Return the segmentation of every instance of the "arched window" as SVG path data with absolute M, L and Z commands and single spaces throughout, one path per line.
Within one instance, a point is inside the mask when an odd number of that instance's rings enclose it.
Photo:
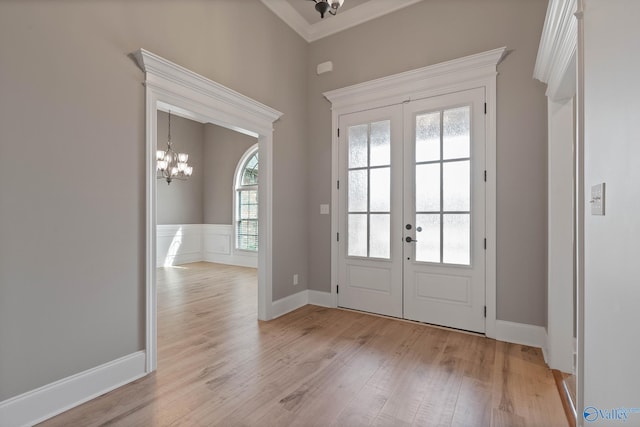
M 254 144 L 243 156 L 238 165 L 235 183 L 235 207 L 234 212 L 236 249 L 256 252 L 258 249 L 258 181 L 259 169 L 258 144 Z

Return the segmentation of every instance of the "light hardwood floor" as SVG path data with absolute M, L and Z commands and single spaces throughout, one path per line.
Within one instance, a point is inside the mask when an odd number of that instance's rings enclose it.
M 269 322 L 257 322 L 256 271 L 252 269 L 195 262 L 177 268 L 158 269 L 158 303 L 159 359 L 157 372 L 44 422 L 42 426 L 374 426 L 566 427 L 567 423 L 551 372 L 545 365 L 539 349 L 499 342 L 478 336 L 344 310 L 307 306 Z

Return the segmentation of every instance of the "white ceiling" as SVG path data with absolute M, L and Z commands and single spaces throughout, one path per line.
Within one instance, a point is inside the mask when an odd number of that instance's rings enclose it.
M 346 0 L 335 16 L 326 14 L 324 19 L 320 19 L 320 14 L 316 11 L 313 0 L 260 0 L 271 10 L 307 41 L 311 42 L 336 33 L 416 3 L 423 0 Z
M 321 21 L 322 19 L 319 13 L 315 9 L 315 3 L 311 0 L 287 0 L 288 3 L 311 25 L 315 24 Z M 348 10 L 366 3 L 371 0 L 346 0 L 340 8 L 338 13 L 342 13 Z M 330 16 L 327 12 L 325 19 L 329 18 Z

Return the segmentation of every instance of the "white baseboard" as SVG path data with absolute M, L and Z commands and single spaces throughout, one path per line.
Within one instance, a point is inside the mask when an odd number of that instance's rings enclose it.
M 308 304 L 308 293 L 307 289 L 297 293 L 278 300 L 272 303 L 272 319 L 274 319 L 295 310 Z
M 547 334 L 545 328 L 541 326 L 532 325 L 512 322 L 500 320 L 496 320 L 496 340 L 541 348 L 546 359 L 546 348 Z
M 235 253 L 231 255 L 226 255 L 216 254 L 205 252 L 204 256 L 202 260 L 203 261 L 221 264 L 255 268 L 257 268 L 257 256 L 246 256 L 238 255 Z
M 496 333 L 496 339 L 501 341 L 541 348 L 546 363 L 547 360 L 546 348 L 547 340 L 547 334 L 545 328 L 541 326 L 505 321 L 501 320 L 497 320 L 495 325 Z M 311 304 L 326 307 L 334 307 L 332 293 L 313 290 L 305 290 L 273 302 L 272 308 L 273 318 L 279 317 L 285 314 L 295 310 L 307 304 Z
M 167 260 L 162 264 L 157 264 L 158 266 L 162 266 L 167 267 L 203 261 L 201 253 L 185 253 L 179 254 L 171 258 L 171 260 Z
M 297 293 L 273 302 L 272 308 L 273 318 L 276 318 L 309 304 L 326 307 L 334 307 L 331 293 L 312 290 L 304 290 Z
M 139 351 L 85 371 L 60 380 L 4 401 L 0 403 L 0 426 L 5 427 L 31 426 L 61 413 L 139 378 L 145 375 L 145 351 Z
M 314 305 L 325 307 L 334 307 L 333 301 L 332 294 L 328 292 L 324 292 L 313 290 L 308 290 L 308 303 Z

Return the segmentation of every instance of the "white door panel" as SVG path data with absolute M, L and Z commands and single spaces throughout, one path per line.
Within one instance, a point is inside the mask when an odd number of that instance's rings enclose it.
M 338 306 L 480 332 L 484 332 L 485 279 L 484 239 L 485 203 L 484 173 L 485 157 L 484 88 L 471 90 L 340 116 L 339 189 Z
M 400 106 L 394 106 L 340 116 L 340 180 L 341 186 L 339 230 L 339 285 L 338 302 L 339 306 L 397 317 L 402 317 L 402 192 L 397 190 L 402 184 L 402 141 L 403 135 L 402 110 Z
M 475 89 L 411 102 L 405 106 L 404 165 L 404 209 L 405 225 L 411 225 L 411 230 L 405 228 L 405 237 L 411 238 L 411 242 L 405 242 L 404 270 L 404 318 L 484 333 L 485 277 L 484 232 L 485 208 L 484 168 L 485 164 L 484 89 Z

